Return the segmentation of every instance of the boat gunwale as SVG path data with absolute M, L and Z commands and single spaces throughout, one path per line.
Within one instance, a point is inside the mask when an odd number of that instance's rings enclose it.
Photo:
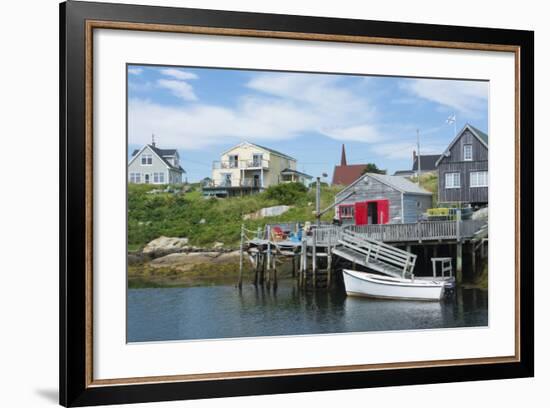
M 356 271 L 347 269 L 343 269 L 343 273 L 360 280 L 367 281 L 372 283 L 381 284 L 388 284 L 396 286 L 412 287 L 419 288 L 439 288 L 444 287 L 445 283 L 443 282 L 429 282 L 422 280 L 418 280 L 418 282 L 410 281 L 412 282 L 402 282 L 407 280 L 406 279 L 396 278 L 381 276 L 379 277 L 373 274 L 366 272 Z M 364 276 L 358 276 L 353 273 L 366 275 Z

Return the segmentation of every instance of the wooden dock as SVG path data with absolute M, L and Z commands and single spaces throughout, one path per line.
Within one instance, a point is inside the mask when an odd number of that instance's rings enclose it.
M 353 267 L 360 265 L 366 268 L 389 276 L 400 277 L 413 277 L 417 255 L 411 253 L 411 245 L 432 245 L 436 257 L 438 245 L 452 245 L 456 247 L 456 281 L 462 282 L 462 245 L 472 241 L 473 261 L 475 266 L 476 250 L 481 246 L 482 252 L 487 238 L 479 238 L 479 232 L 487 229 L 487 222 L 480 220 L 461 220 L 460 218 L 454 221 L 433 221 L 408 224 L 355 225 L 341 226 L 324 224 L 314 226 L 302 236 L 298 238 L 299 224 L 278 224 L 279 230 L 283 227 L 287 232 L 284 237 L 274 235 L 272 225 L 266 225 L 264 229 L 252 231 L 242 228 L 241 241 L 241 272 L 238 285 L 242 288 L 242 272 L 244 259 L 248 258 L 253 265 L 254 273 L 254 284 L 277 288 L 278 267 L 284 262 L 292 261 L 293 277 L 297 278 L 300 287 L 306 288 L 330 287 L 335 277 L 335 264 L 342 261 L 351 262 Z M 405 250 L 396 246 L 404 246 Z

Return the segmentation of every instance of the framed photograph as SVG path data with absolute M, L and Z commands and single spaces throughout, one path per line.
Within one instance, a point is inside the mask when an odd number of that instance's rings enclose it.
M 60 209 L 60 404 L 78 406 L 525 377 L 534 376 L 533 151 L 534 33 L 525 31 L 68 1 L 61 4 Z

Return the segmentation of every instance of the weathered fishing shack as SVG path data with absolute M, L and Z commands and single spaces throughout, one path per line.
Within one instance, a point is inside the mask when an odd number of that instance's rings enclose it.
M 337 194 L 335 198 L 335 218 L 343 225 L 361 225 L 407 223 L 416 223 L 421 215 L 432 206 L 432 193 L 403 177 L 399 176 L 392 176 L 373 173 L 366 173 Z

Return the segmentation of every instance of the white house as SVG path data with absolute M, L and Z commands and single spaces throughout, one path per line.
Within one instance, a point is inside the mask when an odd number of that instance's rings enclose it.
M 133 153 L 128 165 L 128 182 L 139 184 L 182 184 L 184 181 L 183 175 L 186 171 L 181 167 L 179 154 L 176 149 L 158 149 L 154 141 L 152 143 L 144 146 L 140 149 L 136 149 Z
M 270 186 L 282 183 L 295 182 L 306 184 L 311 180 L 312 176 L 298 171 L 296 159 L 281 152 L 249 142 L 243 142 L 223 152 L 219 160 L 213 163 L 212 176 L 209 185 L 203 186 L 204 195 L 228 196 L 262 191 Z

